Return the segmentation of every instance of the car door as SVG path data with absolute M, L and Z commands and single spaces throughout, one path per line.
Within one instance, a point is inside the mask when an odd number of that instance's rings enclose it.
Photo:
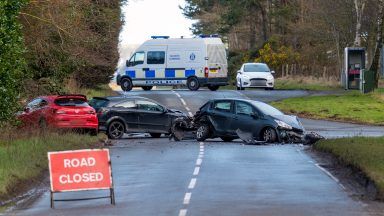
M 139 117 L 139 112 L 136 105 L 134 100 L 126 100 L 126 101 L 116 104 L 113 106 L 113 110 L 111 110 L 111 118 L 115 117 L 113 116 L 118 116 L 124 119 L 127 125 L 127 131 L 134 132 L 139 131 L 138 121 Z
M 217 100 L 212 103 L 209 114 L 209 117 L 217 133 L 221 134 L 225 134 L 229 133 L 230 127 L 229 127 L 231 123 L 233 115 L 233 101 L 231 100 Z
M 170 120 L 170 118 L 165 111 L 165 108 L 160 105 L 155 103 L 151 101 L 139 99 L 136 102 L 139 112 L 139 126 L 140 130 L 144 132 L 148 132 L 167 133 L 169 128 Z
M 251 133 L 255 136 L 257 136 L 257 130 L 258 132 L 261 124 L 261 122 L 257 110 L 250 104 L 246 102 L 242 101 L 235 101 L 235 113 L 233 117 L 233 120 L 231 124 L 231 131 L 235 133 L 237 129 L 239 129 L 243 132 Z
M 39 98 L 35 98 L 37 99 L 34 99 L 30 102 L 27 105 L 22 113 L 19 117 L 20 120 L 26 125 L 37 125 L 38 123 L 38 117 L 39 117 L 36 112 L 37 108 L 38 110 L 39 105 L 42 100 Z

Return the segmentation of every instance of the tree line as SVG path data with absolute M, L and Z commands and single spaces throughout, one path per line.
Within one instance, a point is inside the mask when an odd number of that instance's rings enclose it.
M 360 46 L 367 48 L 368 62 L 372 69 L 377 71 L 379 50 L 382 44 L 383 24 L 383 0 L 242 0 L 186 0 L 187 4 L 182 10 L 186 17 L 198 20 L 192 27 L 193 34 L 206 34 L 219 33 L 228 44 L 229 50 L 229 68 L 232 78 L 242 61 L 263 61 L 269 64 L 280 76 L 297 75 L 320 77 L 328 79 L 339 79 L 343 64 L 343 51 L 345 47 Z
M 43 94 L 60 93 L 69 92 L 70 88 L 87 87 L 92 88 L 109 82 L 115 70 L 118 60 L 118 39 L 122 21 L 120 7 L 127 0 L 0 0 L 0 123 L 4 123 L 13 116 L 21 99 Z

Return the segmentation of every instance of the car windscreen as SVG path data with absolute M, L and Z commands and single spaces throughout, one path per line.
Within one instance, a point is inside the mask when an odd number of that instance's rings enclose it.
M 84 107 L 89 106 L 87 102 L 80 98 L 60 98 L 55 100 L 55 104 L 61 106 L 69 106 Z
M 94 98 L 89 101 L 89 105 L 96 109 L 103 107 L 107 107 L 105 106 L 107 105 L 109 101 L 108 99 L 100 98 Z
M 262 112 L 266 115 L 272 115 L 270 116 L 279 115 L 284 115 L 284 113 L 283 113 L 279 110 L 267 104 L 261 102 L 253 101 L 252 103 L 258 110 Z
M 245 65 L 244 66 L 244 72 L 270 72 L 270 70 L 268 66 L 264 64 L 247 64 Z

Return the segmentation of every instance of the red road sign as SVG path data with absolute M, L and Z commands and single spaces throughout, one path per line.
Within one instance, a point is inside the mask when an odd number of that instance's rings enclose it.
M 67 151 L 55 152 L 48 152 L 49 165 L 51 188 L 51 192 L 75 191 L 86 190 L 91 190 L 108 189 L 113 188 L 110 162 L 109 149 L 90 149 L 86 150 Z

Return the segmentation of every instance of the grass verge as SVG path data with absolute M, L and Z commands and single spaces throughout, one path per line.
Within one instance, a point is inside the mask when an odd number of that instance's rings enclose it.
M 40 181 L 40 177 L 48 170 L 47 152 L 52 151 L 70 150 L 93 147 L 99 142 L 98 137 L 94 136 L 82 135 L 70 133 L 64 135 L 56 133 L 48 133 L 39 136 L 25 137 L 14 140 L 0 140 L 0 200 L 7 200 L 24 191 L 29 188 L 31 184 Z
M 359 137 L 355 137 L 353 138 L 344 138 L 324 140 L 319 141 L 314 147 L 315 149 L 323 152 L 330 153 L 336 157 L 339 161 L 348 166 L 350 166 L 363 172 L 366 176 L 368 178 L 373 181 L 378 191 L 377 198 L 384 201 L 384 137 L 375 138 Z
M 309 77 L 289 77 L 285 78 L 279 78 L 275 80 L 275 89 L 286 90 L 306 90 L 319 91 L 334 90 L 338 90 L 342 89 L 338 82 L 334 81 L 318 79 L 313 78 Z
M 377 125 L 384 125 L 384 117 L 383 113 L 384 107 L 384 99 L 383 94 L 378 92 L 367 94 L 366 95 L 356 92 L 353 92 L 342 95 L 336 95 L 316 96 L 293 98 L 271 103 L 274 106 L 287 113 L 298 115 L 302 117 L 307 117 L 317 119 L 323 119 L 343 121 L 357 123 L 363 123 Z
M 76 89 L 75 92 L 71 92 L 71 93 L 82 94 L 86 95 L 88 99 L 90 99 L 94 97 L 114 96 L 118 95 L 118 93 L 112 90 L 110 86 L 108 85 L 101 85 L 96 88 L 92 89 L 83 88 L 79 89 Z

